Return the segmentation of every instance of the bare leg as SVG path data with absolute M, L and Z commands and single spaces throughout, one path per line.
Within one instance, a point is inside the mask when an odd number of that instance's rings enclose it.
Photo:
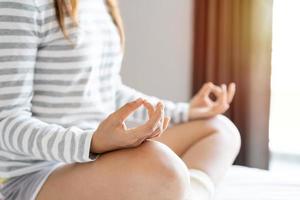
M 206 120 L 199 120 L 175 126 L 166 131 L 157 141 L 159 141 L 170 147 L 177 155 L 181 157 L 188 167 L 201 170 L 211 177 L 214 183 L 217 185 L 225 174 L 226 170 L 231 166 L 240 148 L 240 139 L 239 132 L 231 121 L 224 116 L 220 115 L 214 118 Z
M 160 144 L 152 142 L 147 142 L 140 147 L 133 149 L 122 150 L 109 153 L 103 155 L 96 161 L 91 163 L 67 165 L 55 171 L 49 178 L 41 190 L 38 196 L 37 200 L 60 199 L 75 199 L 128 200 L 142 199 L 144 200 L 157 199 L 165 200 L 169 199 L 176 200 L 182 200 L 186 193 L 187 185 L 187 170 L 179 158 L 167 148 Z M 169 146 L 176 154 L 180 156 L 189 168 L 194 168 L 202 170 L 210 176 L 216 184 L 224 175 L 226 170 L 232 163 L 239 149 L 240 143 L 238 132 L 235 127 L 229 120 L 222 116 L 217 117 L 209 120 L 200 120 L 179 125 L 169 129 L 157 140 Z
M 189 186 L 188 172 L 186 167 L 179 157 L 166 146 L 158 142 L 152 141 L 147 141 L 139 147 L 132 149 L 128 149 L 111 152 L 103 155 L 93 162 L 82 164 L 74 164 L 66 165 L 58 169 L 51 174 L 38 195 L 37 200 L 91 200 L 151 200 L 183 200 Z

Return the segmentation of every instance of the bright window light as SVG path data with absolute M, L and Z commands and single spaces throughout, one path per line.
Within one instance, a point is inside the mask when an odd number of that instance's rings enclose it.
M 270 148 L 271 152 L 287 154 L 300 154 L 300 0 L 274 0 L 273 19 L 273 45 L 272 68 L 272 85 L 271 108 L 270 131 Z

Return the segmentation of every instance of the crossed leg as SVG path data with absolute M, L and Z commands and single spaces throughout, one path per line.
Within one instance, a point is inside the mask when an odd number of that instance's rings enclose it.
M 156 140 L 165 144 L 168 146 L 184 161 L 188 168 L 198 169 L 206 173 L 213 181 L 217 185 L 225 174 L 228 168 L 231 166 L 239 151 L 241 142 L 239 132 L 233 123 L 226 117 L 222 115 L 219 115 L 213 118 L 205 120 L 198 120 L 178 125 L 168 129 L 162 136 L 156 139 Z
M 183 200 L 185 197 L 189 188 L 189 180 L 187 167 L 201 170 L 211 177 L 214 183 L 218 184 L 238 153 L 240 145 L 240 138 L 237 130 L 230 120 L 221 115 L 208 120 L 199 120 L 178 125 L 168 129 L 157 141 L 147 141 L 137 148 L 120 150 L 104 154 L 94 162 L 82 164 L 76 164 L 66 165 L 56 170 L 51 174 L 39 193 L 37 199 L 40 200 L 70 200 L 84 199 L 89 200 L 137 200 L 141 199 L 146 200 Z
M 208 200 L 212 198 L 214 194 L 214 189 L 219 183 L 222 178 L 226 173 L 227 169 L 231 166 L 240 148 L 240 136 L 238 130 L 230 120 L 222 115 L 206 120 L 199 120 L 179 125 L 169 129 L 159 138 L 157 140 L 169 146 L 185 163 L 190 170 L 190 176 L 191 188 L 189 198 L 189 200 Z
M 96 161 L 82 164 L 83 163 L 71 164 L 65 165 L 57 169 L 50 175 L 38 194 L 37 200 L 129 200 L 183 200 L 189 188 L 188 172 L 186 166 L 178 156 L 164 144 L 154 141 L 148 141 L 136 148 L 119 150 L 104 154 L 97 159 Z

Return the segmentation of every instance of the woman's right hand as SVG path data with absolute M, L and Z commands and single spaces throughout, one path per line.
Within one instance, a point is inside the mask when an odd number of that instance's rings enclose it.
M 170 120 L 169 118 L 164 116 L 164 105 L 160 102 L 154 107 L 148 102 L 140 98 L 132 102 L 128 103 L 115 112 L 110 115 L 102 122 L 94 133 L 92 138 L 91 147 L 91 153 L 102 153 L 119 149 L 129 148 L 138 146 L 146 140 L 154 137 L 158 137 L 162 132 L 164 132 L 168 125 Z M 138 127 L 130 129 L 126 128 L 125 121 L 129 115 L 138 109 L 141 105 L 144 105 L 148 112 L 149 119 L 146 123 Z

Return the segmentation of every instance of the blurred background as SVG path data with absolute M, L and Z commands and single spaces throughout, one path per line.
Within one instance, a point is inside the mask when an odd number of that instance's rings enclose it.
M 199 0 L 195 1 L 189 0 L 183 1 L 161 0 L 121 0 L 120 5 L 125 25 L 126 35 L 126 53 L 122 71 L 123 79 L 126 84 L 147 94 L 177 101 L 188 101 L 193 94 L 207 81 L 212 81 L 217 84 L 226 83 L 233 81 L 237 83 L 238 90 L 235 100 L 226 115 L 232 119 L 238 127 L 242 136 L 243 146 L 236 163 L 247 166 L 269 169 L 273 171 L 292 170 L 298 170 L 300 166 L 300 77 L 300 50 L 300 28 L 298 20 L 300 16 L 300 0 Z
M 125 83 L 148 94 L 179 101 L 187 101 L 191 95 L 191 91 L 193 48 L 193 1 L 189 0 L 185 1 L 159 0 L 150 0 L 152 1 L 142 0 L 135 1 L 129 0 L 120 0 L 120 4 L 126 32 L 126 53 L 122 72 Z

